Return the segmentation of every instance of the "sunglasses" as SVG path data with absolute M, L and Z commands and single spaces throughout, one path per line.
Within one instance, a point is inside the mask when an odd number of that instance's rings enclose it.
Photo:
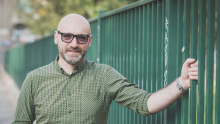
M 82 34 L 76 35 L 69 33 L 63 33 L 57 30 L 59 35 L 60 34 L 61 34 L 61 38 L 63 42 L 68 43 L 73 42 L 71 41 L 75 38 L 73 37 L 76 37 L 77 43 L 82 44 L 86 44 L 88 41 L 88 39 L 91 34 L 86 35 Z

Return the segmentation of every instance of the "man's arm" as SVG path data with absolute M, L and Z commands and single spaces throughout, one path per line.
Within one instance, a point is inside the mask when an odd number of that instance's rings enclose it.
M 11 124 L 33 124 L 33 122 L 35 119 L 35 113 L 34 102 L 32 94 L 32 87 L 31 78 L 30 74 L 28 74 L 22 86 L 20 94 L 18 100 L 15 113 L 14 122 Z
M 178 89 L 176 82 L 176 80 L 171 83 L 171 84 L 164 88 L 152 94 L 149 98 L 147 102 L 147 106 L 149 111 L 151 114 L 156 113 L 166 108 L 179 98 L 184 92 Z M 190 87 L 190 80 L 198 80 L 198 62 L 199 61 L 195 62 L 195 59 L 187 59 L 183 65 L 181 73 L 181 75 L 179 78 L 179 84 L 185 89 L 191 88 Z

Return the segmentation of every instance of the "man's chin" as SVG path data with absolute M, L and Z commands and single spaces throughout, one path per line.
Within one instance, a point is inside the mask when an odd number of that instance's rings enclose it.
M 69 57 L 65 56 L 67 62 L 70 64 L 74 65 L 78 63 L 82 60 L 83 57 L 79 56 L 67 56 Z

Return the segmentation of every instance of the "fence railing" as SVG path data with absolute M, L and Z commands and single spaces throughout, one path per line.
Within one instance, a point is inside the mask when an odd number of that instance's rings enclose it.
M 220 94 L 219 77 L 220 45 L 220 1 L 216 0 L 143 0 L 121 8 L 108 12 L 100 11 L 99 16 L 89 20 L 93 36 L 92 47 L 87 51 L 86 59 L 110 65 L 116 69 L 132 83 L 136 83 L 140 88 L 150 92 L 154 92 L 166 86 L 177 78 L 181 73 L 181 68 L 184 61 L 190 57 L 199 60 L 199 81 L 191 81 L 191 88 L 180 98 L 168 108 L 154 115 L 146 117 L 139 115 L 132 111 L 113 102 L 110 108 L 108 122 L 110 124 L 191 124 L 220 124 Z M 53 39 L 53 35 L 42 39 L 37 42 L 6 51 L 5 68 L 10 75 L 15 79 L 20 87 L 27 73 L 36 68 L 47 64 L 54 60 L 58 52 L 57 46 L 54 45 Z

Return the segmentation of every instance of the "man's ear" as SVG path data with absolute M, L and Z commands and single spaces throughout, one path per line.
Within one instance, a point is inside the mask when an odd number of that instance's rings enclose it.
M 89 42 L 88 40 L 89 44 L 89 48 L 91 46 L 92 40 L 92 35 L 89 36 Z
M 54 43 L 57 44 L 58 44 L 58 34 L 56 30 L 54 33 Z

